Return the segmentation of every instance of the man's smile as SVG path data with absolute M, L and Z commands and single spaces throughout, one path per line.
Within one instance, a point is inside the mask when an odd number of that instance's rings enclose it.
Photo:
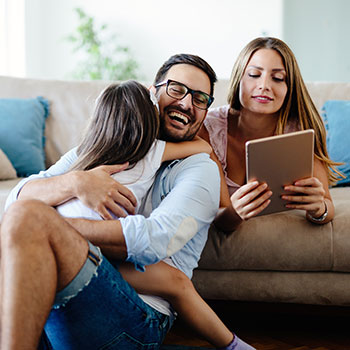
M 189 124 L 190 122 L 190 118 L 189 120 L 188 116 L 183 115 L 183 114 L 176 111 L 171 111 L 167 113 L 170 119 L 179 123 L 181 123 L 185 126 Z

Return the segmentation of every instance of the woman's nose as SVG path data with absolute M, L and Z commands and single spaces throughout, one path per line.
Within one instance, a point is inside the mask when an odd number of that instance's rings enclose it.
M 259 89 L 264 91 L 265 90 L 270 90 L 271 86 L 270 83 L 270 79 L 266 76 L 261 76 L 259 83 Z

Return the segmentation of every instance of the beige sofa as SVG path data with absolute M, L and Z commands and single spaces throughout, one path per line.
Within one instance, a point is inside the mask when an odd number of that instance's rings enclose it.
M 336 215 L 333 221 L 323 226 L 314 225 L 307 222 L 300 211 L 291 211 L 252 219 L 244 223 L 229 236 L 210 230 L 209 239 L 201 259 L 199 268 L 195 271 L 193 281 L 203 297 L 210 299 L 224 299 L 242 301 L 253 301 L 334 305 L 350 305 L 350 187 L 331 188 L 336 210 Z M 76 145 L 90 115 L 95 98 L 108 82 L 78 82 L 43 80 L 0 77 L 0 98 L 9 97 L 23 98 L 45 96 L 51 102 L 51 112 L 46 124 L 46 149 L 47 165 L 53 164 L 64 152 Z M 316 105 L 319 110 L 327 99 L 343 99 L 350 100 L 350 83 L 308 83 L 308 89 Z M 0 219 L 3 213 L 4 203 L 9 192 L 19 179 L 0 181 Z M 220 105 L 226 102 L 227 81 L 221 81 L 216 85 L 215 98 L 215 105 Z

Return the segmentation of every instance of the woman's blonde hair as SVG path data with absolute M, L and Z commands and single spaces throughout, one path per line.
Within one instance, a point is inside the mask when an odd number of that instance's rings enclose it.
M 326 146 L 326 131 L 322 119 L 315 106 L 308 92 L 302 77 L 295 57 L 293 53 L 286 43 L 276 38 L 268 37 L 261 37 L 253 40 L 246 45 L 240 53 L 233 67 L 229 87 L 228 102 L 232 109 L 239 111 L 241 107 L 239 96 L 239 86 L 247 65 L 253 54 L 260 49 L 271 49 L 277 51 L 282 58 L 286 74 L 286 82 L 288 89 L 284 102 L 280 110 L 276 128 L 276 134 L 283 134 L 289 123 L 296 124 L 300 130 L 311 129 L 315 130 L 315 156 L 328 168 L 328 180 L 331 185 L 336 183 L 339 178 L 344 176 L 335 167 L 341 164 L 332 161 L 329 157 Z
M 85 135 L 77 149 L 78 159 L 71 169 L 82 170 L 88 170 L 100 165 L 106 165 L 121 164 L 128 162 L 132 166 L 146 155 L 159 133 L 160 121 L 158 112 L 156 107 L 150 98 L 150 91 L 141 84 L 133 80 L 129 80 L 121 84 L 113 84 L 107 87 L 98 98 L 95 110 Z

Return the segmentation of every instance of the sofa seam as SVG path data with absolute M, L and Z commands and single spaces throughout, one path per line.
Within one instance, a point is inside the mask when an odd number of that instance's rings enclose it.
M 331 262 L 330 271 L 333 271 L 334 273 L 334 267 L 335 263 L 334 261 L 335 257 L 334 250 L 334 226 L 333 221 L 330 222 L 331 226 L 331 257 Z

